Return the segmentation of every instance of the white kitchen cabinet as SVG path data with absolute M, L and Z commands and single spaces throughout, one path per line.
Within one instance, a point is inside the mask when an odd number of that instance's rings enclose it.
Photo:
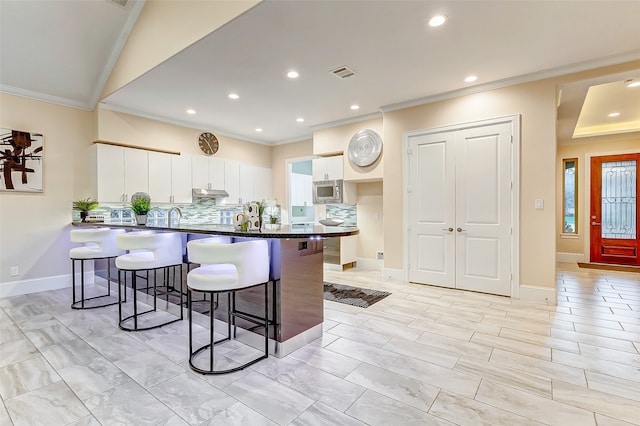
M 148 162 L 148 151 L 138 149 L 124 148 L 125 184 L 124 193 L 125 191 L 125 202 L 128 202 L 134 193 L 139 192 L 148 193 L 149 189 Z
M 245 201 L 241 201 L 240 190 L 240 162 L 233 160 L 224 160 L 224 188 L 227 192 L 230 195 L 222 200 L 222 204 L 233 205 L 241 204 Z
M 225 183 L 225 160 L 217 157 L 207 157 L 201 155 L 197 156 L 193 156 L 191 162 L 192 188 L 217 189 L 224 189 Z
M 149 194 L 153 202 L 164 203 L 190 203 L 192 200 L 191 194 L 192 190 L 191 175 L 191 160 L 187 156 L 168 154 L 153 152 L 149 152 Z
M 96 144 L 97 174 L 97 190 L 99 202 L 129 202 L 131 195 L 137 192 L 149 192 L 148 162 L 148 152 L 143 150 L 127 148 L 103 144 Z
M 164 203 L 171 202 L 172 188 L 171 155 L 155 152 L 149 152 L 149 165 L 148 169 L 149 173 L 149 194 L 153 202 Z
M 264 200 L 268 199 L 273 198 L 272 183 L 272 169 L 263 167 L 255 167 L 254 172 L 254 196 L 256 200 Z
M 193 183 L 192 185 L 191 161 L 189 157 L 185 155 L 171 155 L 171 202 L 176 203 L 192 203 L 192 193 Z
M 293 206 L 298 206 L 313 205 L 313 199 L 312 176 L 310 175 L 295 173 L 291 173 L 291 191 L 290 198 L 291 196 L 290 205 Z
M 342 154 L 337 156 L 318 158 L 312 160 L 312 171 L 313 181 L 322 181 L 343 179 L 343 158 Z
M 100 144 L 95 144 L 97 189 L 97 198 L 100 203 L 111 202 L 124 202 L 124 181 L 125 177 L 124 162 L 124 148 L 115 146 Z
M 345 237 L 338 237 L 328 238 L 324 240 L 323 260 L 325 269 L 336 270 L 343 270 L 350 267 L 355 266 L 357 249 L 357 243 L 356 236 L 347 236 Z
M 251 165 L 241 163 L 239 166 L 239 194 L 241 203 L 245 203 L 256 200 L 255 195 L 255 167 Z

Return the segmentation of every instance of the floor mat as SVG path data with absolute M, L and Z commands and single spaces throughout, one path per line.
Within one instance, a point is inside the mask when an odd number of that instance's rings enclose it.
M 324 282 L 324 299 L 332 301 L 351 305 L 366 308 L 390 295 L 392 293 L 374 290 L 327 282 Z

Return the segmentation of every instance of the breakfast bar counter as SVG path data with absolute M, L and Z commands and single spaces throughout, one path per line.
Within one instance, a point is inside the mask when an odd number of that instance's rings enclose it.
M 231 236 L 235 242 L 247 239 L 264 238 L 270 241 L 270 278 L 275 286 L 276 303 L 270 313 L 270 318 L 274 323 L 274 332 L 270 334 L 274 340 L 272 353 L 283 357 L 322 335 L 323 307 L 323 240 L 327 238 L 356 235 L 360 232 L 356 227 L 296 226 L 266 224 L 261 231 L 238 231 L 229 225 L 197 224 L 178 224 L 170 226 L 164 221 L 149 221 L 146 226 L 133 224 L 132 222 L 105 222 L 95 223 L 73 222 L 72 226 L 85 227 L 100 227 L 121 228 L 133 230 L 148 230 L 176 232 L 187 234 L 201 234 Z M 259 313 L 263 309 L 264 298 L 259 291 L 249 290 L 238 294 L 237 306 L 246 311 Z

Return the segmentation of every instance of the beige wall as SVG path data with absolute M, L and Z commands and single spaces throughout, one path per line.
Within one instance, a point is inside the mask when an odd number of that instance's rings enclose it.
M 495 90 L 402 110 L 385 113 L 384 120 L 385 161 L 384 200 L 385 268 L 399 269 L 403 268 L 404 235 L 402 222 L 403 204 L 403 176 L 399 165 L 403 163 L 403 136 L 405 132 L 512 115 L 521 114 L 520 214 L 520 262 L 521 284 L 548 287 L 555 287 L 555 244 L 553 223 L 555 216 L 555 105 L 556 95 L 555 84 L 550 81 L 541 81 Z M 545 200 L 545 209 L 534 210 L 534 200 L 539 198 Z
M 557 152 L 557 184 L 556 241 L 558 253 L 585 254 L 586 246 L 586 241 L 589 237 L 589 207 L 586 203 L 587 198 L 585 192 L 589 187 L 588 177 L 585 173 L 586 169 L 587 154 L 604 154 L 627 153 L 632 151 L 640 152 L 640 132 L 635 132 L 604 137 L 576 139 L 576 143 L 559 146 Z M 563 213 L 562 209 L 563 195 L 563 160 L 571 158 L 578 158 L 578 187 L 577 196 L 578 218 L 578 232 L 577 236 L 562 234 L 563 226 Z M 584 261 L 588 261 L 589 257 L 587 252 Z
M 287 210 L 289 203 L 287 185 L 287 172 L 286 163 L 287 159 L 310 157 L 312 156 L 312 140 L 307 140 L 299 142 L 276 146 L 272 147 L 271 158 L 273 193 L 274 197 L 282 207 L 283 212 Z
M 101 99 L 113 93 L 135 79 L 243 13 L 261 1 L 231 0 L 212 0 L 208 1 L 196 0 L 182 0 L 178 1 L 162 0 L 146 0 L 145 4 L 103 91 Z
M 638 68 L 640 60 L 627 63 L 519 85 L 493 90 L 434 103 L 390 112 L 384 114 L 385 171 L 384 176 L 384 214 L 385 268 L 398 270 L 403 268 L 404 235 L 402 231 L 403 180 L 400 165 L 403 160 L 403 136 L 405 132 L 516 114 L 521 115 L 520 206 L 520 285 L 555 288 L 556 214 L 556 138 L 555 134 L 556 112 L 556 88 L 561 84 L 588 79 Z M 543 211 L 534 209 L 534 199 L 543 199 L 545 203 Z
M 201 154 L 197 144 L 198 136 L 203 131 L 170 124 L 122 113 L 101 109 L 99 113 L 98 140 L 122 143 L 137 146 L 175 151 L 187 154 Z M 219 149 L 216 156 L 227 159 L 233 159 L 258 166 L 270 168 L 272 164 L 271 157 L 271 147 L 224 136 L 216 134 L 219 141 Z
M 370 183 L 359 183 L 357 189 L 358 196 L 357 201 L 357 221 L 360 232 L 357 238 L 357 258 L 376 259 L 376 251 L 384 251 L 383 200 L 383 186 L 382 182 L 372 182 Z
M 344 181 L 364 181 L 381 180 L 383 176 L 384 166 L 384 149 L 378 160 L 371 165 L 366 167 L 360 167 L 351 164 L 348 158 L 348 148 L 350 141 L 354 134 L 363 129 L 370 129 L 375 131 L 382 136 L 383 132 L 383 118 L 377 118 L 314 131 L 313 136 L 313 154 L 318 155 L 344 154 L 343 161 Z
M 44 193 L 14 193 L 0 192 L 0 285 L 11 282 L 70 274 L 68 230 L 71 219 L 71 204 L 74 199 L 90 195 L 87 160 L 91 141 L 95 134 L 93 113 L 0 93 L 0 127 L 27 131 L 40 132 L 44 135 Z M 8 274 L 12 266 L 18 266 L 20 274 L 14 278 Z

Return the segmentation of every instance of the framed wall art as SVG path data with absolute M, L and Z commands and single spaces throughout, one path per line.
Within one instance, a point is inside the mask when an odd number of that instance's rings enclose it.
M 43 192 L 43 135 L 39 133 L 0 128 L 0 191 L 15 192 Z

